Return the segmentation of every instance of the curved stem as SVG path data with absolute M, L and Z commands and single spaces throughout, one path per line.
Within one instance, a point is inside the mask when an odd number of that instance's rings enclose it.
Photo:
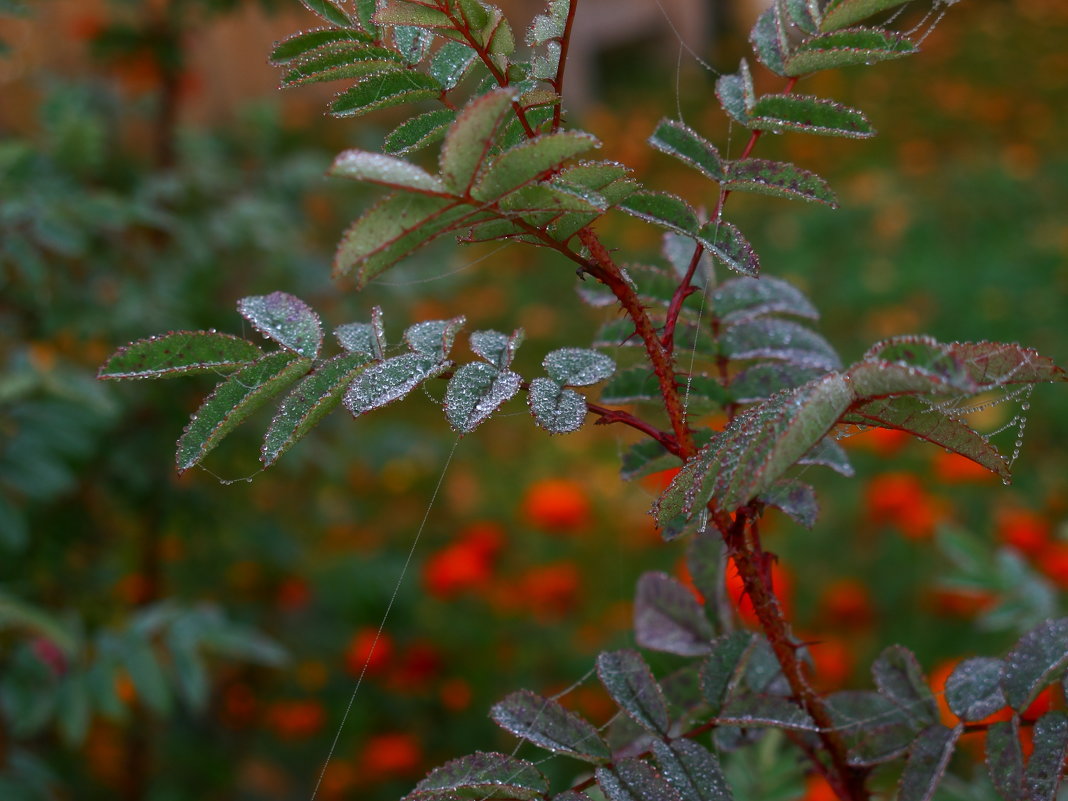
M 563 33 L 559 40 L 560 46 L 559 60 L 556 74 L 551 83 L 559 99 L 554 109 L 552 127 L 553 132 L 560 130 L 562 119 L 562 96 L 564 80 L 570 42 L 576 12 L 579 0 L 570 0 Z

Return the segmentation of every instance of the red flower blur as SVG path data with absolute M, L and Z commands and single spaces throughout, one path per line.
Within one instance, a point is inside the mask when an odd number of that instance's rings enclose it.
M 349 642 L 344 655 L 346 670 L 353 675 L 374 675 L 382 672 L 390 662 L 394 652 L 393 641 L 389 634 L 383 631 L 380 635 L 374 627 L 363 627 L 355 633 Z
M 462 531 L 459 540 L 438 551 L 427 560 L 423 572 L 424 585 L 430 594 L 442 600 L 447 600 L 466 592 L 485 589 L 489 584 L 496 555 L 503 546 L 504 532 L 498 525 L 491 523 L 477 523 Z
M 288 740 L 304 739 L 312 736 L 319 732 L 325 722 L 325 711 L 319 702 L 311 700 L 296 700 L 292 701 L 276 701 L 267 708 L 267 725 L 278 737 Z
M 908 473 L 893 472 L 879 475 L 873 478 L 866 489 L 865 502 L 869 518 L 877 523 L 883 523 L 898 529 L 908 539 L 927 539 L 932 535 L 936 525 L 947 516 L 945 503 L 929 494 L 918 477 Z
M 408 776 L 419 773 L 423 757 L 421 744 L 414 736 L 406 732 L 394 732 L 377 734 L 369 738 L 364 746 L 359 758 L 362 776 L 372 781 Z
M 588 524 L 590 515 L 590 505 L 585 489 L 576 482 L 568 479 L 544 479 L 534 483 L 527 488 L 522 504 L 523 515 L 536 527 L 553 532 L 568 532 L 583 528 Z

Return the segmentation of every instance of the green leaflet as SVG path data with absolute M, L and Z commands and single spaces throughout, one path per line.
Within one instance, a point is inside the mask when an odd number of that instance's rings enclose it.
M 1034 750 L 1029 761 L 1025 777 L 1025 785 L 1029 793 L 1028 801 L 1054 801 L 1064 776 L 1063 768 L 1068 748 L 1068 718 L 1063 711 L 1055 710 L 1047 713 L 1036 721 L 1033 732 Z
M 178 442 L 176 461 L 179 472 L 183 472 L 198 463 L 231 431 L 270 398 L 308 371 L 313 359 L 300 357 L 288 351 L 278 351 L 267 355 L 236 373 L 218 385 L 193 415 Z
M 525 334 L 523 328 L 518 328 L 509 336 L 497 331 L 485 330 L 472 332 L 469 338 L 469 346 L 474 353 L 493 365 L 502 369 L 508 368 L 514 359 L 516 351 L 523 340 Z
M 830 0 L 824 10 L 824 16 L 819 29 L 825 32 L 843 28 L 880 12 L 903 4 L 907 0 Z
M 135 341 L 119 349 L 100 369 L 98 377 L 102 379 L 143 379 L 168 377 L 193 373 L 216 372 L 245 365 L 261 357 L 263 352 L 253 343 L 232 335 L 208 331 L 177 331 L 168 334 Z
M 451 366 L 451 362 L 440 360 L 432 356 L 414 353 L 407 353 L 375 364 L 363 370 L 350 385 L 343 398 L 344 406 L 355 416 L 380 408 L 403 398 L 421 383 L 446 371 Z
M 905 647 L 898 645 L 892 645 L 884 650 L 872 665 L 872 674 L 876 685 L 881 693 L 895 701 L 916 724 L 926 726 L 937 722 L 939 715 L 938 705 L 919 664 L 914 654 Z
M 756 277 L 760 271 L 759 258 L 750 243 L 736 226 L 722 219 L 704 224 L 697 233 L 697 240 L 703 244 L 708 251 L 729 268 L 744 275 Z
M 794 130 L 814 134 L 840 136 L 850 138 L 869 138 L 876 133 L 862 112 L 827 99 L 790 94 L 764 95 L 757 100 L 751 111 L 748 126 L 753 129 L 778 133 L 784 130 Z
M 663 692 L 645 661 L 637 652 L 630 650 L 610 651 L 601 652 L 597 659 L 597 673 L 602 684 L 620 708 L 637 723 L 647 730 L 662 735 L 667 735 L 670 725 L 669 711 Z
M 566 709 L 553 699 L 542 697 L 524 689 L 511 694 L 492 708 L 490 716 L 498 725 L 515 735 L 549 751 L 566 754 L 574 758 L 598 764 L 611 761 L 611 752 L 594 727 L 584 719 Z
M 340 404 L 345 389 L 372 358 L 368 353 L 351 353 L 337 356 L 322 364 L 298 383 L 283 400 L 267 431 L 261 450 L 261 460 L 265 466 L 269 466 L 306 434 L 324 417 Z
M 962 661 L 955 666 L 945 683 L 945 699 L 951 710 L 958 717 L 968 722 L 978 721 L 1006 706 L 1006 700 L 1001 684 L 1001 676 L 1007 664 L 1000 659 L 985 657 L 976 657 Z
M 753 647 L 755 635 L 751 632 L 739 630 L 716 638 L 710 643 L 710 651 L 701 668 L 700 681 L 702 695 L 711 707 L 712 714 L 718 716 L 723 705 L 740 680 Z
M 898 797 L 899 801 L 930 801 L 944 776 L 957 742 L 964 729 L 963 725 L 959 725 L 953 729 L 949 729 L 939 724 L 934 724 L 919 735 L 910 747 L 907 761 L 900 780 Z
M 758 59 L 773 72 L 779 75 L 785 75 L 785 59 L 790 47 L 789 37 L 782 17 L 780 4 L 775 2 L 760 15 L 750 33 L 750 41 Z
M 477 60 L 477 54 L 467 44 L 454 41 L 446 41 L 437 51 L 431 61 L 429 68 L 429 74 L 447 91 L 454 88 Z
M 867 65 L 903 57 L 918 52 L 918 48 L 906 37 L 895 32 L 873 28 L 855 28 L 815 36 L 800 43 L 785 61 L 785 73 L 790 76 L 799 76 L 822 70 L 863 64 Z
M 914 397 L 902 396 L 873 400 L 854 406 L 843 421 L 904 431 L 966 457 L 1005 479 L 1011 476 L 1009 465 L 996 448 L 974 430 L 959 420 L 947 416 Z
M 991 780 L 1003 800 L 1014 799 L 1026 797 L 1024 791 L 1024 760 L 1019 735 L 1019 720 L 1015 716 L 1012 720 L 995 722 L 987 731 L 984 746 L 988 770 Z
M 602 389 L 600 395 L 600 402 L 615 405 L 619 405 L 640 402 L 660 402 L 661 398 L 658 379 L 647 367 L 639 366 L 620 371 L 614 375 Z
M 449 109 L 440 109 L 421 114 L 405 121 L 386 136 L 383 147 L 384 151 L 391 154 L 404 154 L 418 150 L 444 137 L 447 130 L 456 118 L 456 112 Z
M 824 179 L 813 173 L 789 163 L 751 158 L 728 162 L 726 179 L 721 188 L 732 191 L 749 191 L 772 196 L 818 202 L 834 208 L 838 206 L 837 199 Z
M 451 349 L 458 331 L 466 324 L 466 317 L 461 315 L 450 319 L 423 321 L 412 325 L 406 329 L 403 335 L 404 340 L 413 352 L 441 360 L 445 359 Z
M 353 149 L 344 151 L 338 155 L 328 172 L 329 175 L 382 185 L 409 191 L 442 194 L 446 191 L 443 182 L 436 176 L 431 175 L 420 167 L 407 161 L 383 154 Z
M 738 73 L 721 75 L 716 81 L 715 92 L 722 107 L 729 116 L 743 125 L 748 125 L 749 114 L 755 102 L 754 89 L 751 76 L 747 62 L 742 58 Z
M 500 369 L 485 362 L 472 362 L 457 369 L 448 384 L 444 404 L 446 416 L 453 428 L 463 433 L 470 433 L 493 414 L 499 407 L 517 394 L 522 384 L 522 377 L 510 370 Z
M 386 48 L 371 46 L 345 47 L 338 46 L 325 49 L 295 64 L 280 82 L 283 89 L 313 83 L 344 79 L 361 78 L 375 74 L 400 71 L 404 69 L 404 63 L 395 52 Z
M 669 742 L 654 740 L 653 751 L 664 776 L 686 801 L 732 801 L 733 796 L 715 755 L 695 741 L 680 738 Z
M 820 0 L 780 0 L 784 5 L 784 9 L 789 20 L 796 24 L 798 28 L 806 34 L 813 35 L 819 33 L 819 22 L 822 17 L 820 9 Z
M 237 306 L 238 312 L 264 336 L 301 356 L 313 359 L 318 356 L 322 338 L 321 322 L 315 312 L 303 300 L 284 292 L 277 291 L 268 295 L 247 297 L 240 299 Z
M 818 319 L 818 312 L 808 299 L 795 287 L 788 282 L 778 278 L 767 276 L 759 279 L 740 277 L 725 281 L 716 287 L 710 299 L 711 309 L 722 325 L 731 325 L 771 314 L 789 314 L 811 319 Z
M 564 388 L 549 378 L 540 377 L 533 379 L 530 383 L 527 401 L 537 425 L 551 433 L 569 433 L 581 427 L 585 419 L 588 409 L 586 399 L 580 394 L 571 389 Z
M 399 193 L 388 196 L 374 206 L 347 229 L 339 245 L 334 264 L 334 276 L 345 276 L 356 270 L 357 288 L 363 288 L 372 279 L 443 232 L 476 212 L 454 200 L 409 193 Z
M 391 30 L 392 38 L 396 49 L 401 55 L 404 61 L 410 66 L 418 65 L 427 55 L 434 40 L 434 34 L 419 27 L 401 26 L 394 26 Z
M 1021 713 L 1037 696 L 1044 686 L 1056 680 L 1068 666 L 1068 617 L 1045 621 L 1024 635 L 1016 644 L 1006 657 L 1001 682 L 1008 704 Z
M 424 798 L 467 797 L 478 799 L 504 797 L 526 801 L 543 798 L 548 791 L 548 781 L 532 763 L 506 754 L 480 752 L 459 758 L 433 770 L 406 797 L 407 801 L 420 801 Z
M 401 72 L 393 72 L 369 76 L 335 98 L 330 105 L 330 114 L 339 117 L 350 117 L 357 116 L 380 109 L 418 100 L 431 99 L 438 96 L 442 90 L 441 85 L 431 77 L 419 72 L 408 70 Z
M 315 57 L 329 52 L 335 48 L 349 48 L 356 44 L 370 45 L 373 40 L 371 36 L 361 31 L 350 28 L 322 28 L 315 30 L 303 32 L 290 36 L 276 44 L 269 57 L 270 63 L 277 65 L 285 64 L 304 56 Z
M 467 194 L 489 153 L 504 115 L 511 109 L 515 94 L 511 89 L 499 89 L 475 98 L 466 105 L 446 133 L 440 156 L 440 173 L 445 184 L 453 193 Z
M 580 131 L 562 131 L 557 133 L 547 134 L 524 142 L 504 152 L 489 165 L 477 180 L 471 191 L 472 196 L 481 201 L 493 200 L 517 189 L 541 177 L 544 173 L 585 152 L 600 145 L 599 141 L 591 135 Z
M 734 419 L 694 459 L 690 460 L 653 507 L 657 521 L 666 522 L 682 514 L 689 518 L 696 514 L 711 500 L 727 511 L 738 508 L 769 489 L 790 467 L 824 436 L 853 400 L 848 385 L 840 374 L 830 374 L 814 380 L 795 390 L 781 393 L 747 410 Z
M 757 496 L 758 501 L 767 505 L 777 508 L 799 524 L 809 529 L 813 528 L 819 513 L 819 506 L 814 489 L 811 485 L 792 479 L 779 479 L 769 489 Z
M 643 190 L 632 193 L 619 204 L 619 208 L 631 215 L 671 230 L 693 236 L 698 231 L 699 223 L 696 213 L 688 203 L 675 195 L 665 192 L 658 192 Z
M 665 119 L 660 122 L 649 141 L 653 147 L 684 162 L 695 168 L 707 177 L 717 181 L 723 179 L 723 165 L 717 149 L 709 142 L 683 123 Z
M 646 762 L 633 758 L 622 758 L 614 761 L 612 768 L 598 767 L 595 771 L 595 778 L 604 797 L 609 801 L 682 801 L 681 795 L 659 774 Z M 584 794 L 576 794 L 580 800 L 590 797 Z M 564 801 L 559 795 L 554 801 Z
M 542 365 L 551 379 L 565 386 L 588 386 L 599 382 L 611 376 L 615 370 L 615 362 L 609 357 L 596 351 L 580 348 L 561 348 L 548 353 L 542 361 Z
M 744 693 L 738 693 L 726 701 L 717 716 L 723 723 L 747 726 L 766 726 L 798 731 L 818 731 L 819 728 L 805 711 L 796 704 L 781 696 Z
M 710 652 L 710 643 L 715 636 L 714 628 L 693 594 L 677 580 L 659 572 L 646 572 L 639 579 L 634 602 L 634 630 L 636 643 L 643 648 L 685 656 L 700 656 Z
M 299 0 L 303 5 L 326 21 L 338 26 L 345 27 L 351 26 L 355 23 L 335 0 Z
M 435 29 L 442 28 L 451 29 L 453 24 L 448 15 L 442 11 L 428 6 L 402 0 L 394 0 L 378 9 L 373 18 L 375 23 L 379 25 L 396 25 L 422 27 Z

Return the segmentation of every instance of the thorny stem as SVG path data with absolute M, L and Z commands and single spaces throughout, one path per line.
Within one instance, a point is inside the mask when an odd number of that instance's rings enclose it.
M 692 285 L 693 277 L 704 253 L 704 246 L 697 242 L 694 253 L 683 278 L 674 293 L 669 305 L 661 339 L 664 348 L 669 354 L 674 352 L 674 336 L 678 318 L 684 301 L 691 294 L 697 290 Z
M 555 77 L 551 83 L 558 97 L 553 114 L 552 131 L 557 132 L 561 126 L 562 118 L 562 96 L 565 72 L 572 29 L 579 0 L 571 0 L 563 32 L 559 40 L 560 50 L 557 71 Z

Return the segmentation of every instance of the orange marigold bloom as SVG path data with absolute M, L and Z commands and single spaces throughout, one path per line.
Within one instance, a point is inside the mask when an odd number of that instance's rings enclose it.
M 1052 527 L 1049 521 L 1043 516 L 1031 511 L 1022 509 L 1000 509 L 995 516 L 997 538 L 1005 544 L 1015 548 L 1023 553 L 1033 556 L 1041 552 L 1049 541 Z
M 962 455 L 941 450 L 934 452 L 933 463 L 934 475 L 943 483 L 985 483 L 994 479 L 995 474 L 976 462 Z
M 317 733 L 325 723 L 325 711 L 319 702 L 312 700 L 295 700 L 293 701 L 278 701 L 271 704 L 267 711 L 267 725 L 276 735 L 283 739 L 304 739 Z
M 587 525 L 590 515 L 590 505 L 585 489 L 576 482 L 568 479 L 544 479 L 534 483 L 527 488 L 522 504 L 523 515 L 535 526 L 553 532 L 564 532 L 577 530 Z
M 407 732 L 380 733 L 369 738 L 364 747 L 360 759 L 363 774 L 371 778 L 380 780 L 390 778 L 406 776 L 419 772 L 423 756 L 421 744 L 414 736 Z
M 377 629 L 370 627 L 363 627 L 355 633 L 349 642 L 344 655 L 344 659 L 347 671 L 351 674 L 357 676 L 364 674 L 366 664 L 366 675 L 372 675 L 379 673 L 386 668 L 392 657 L 394 650 L 393 641 L 387 632 L 378 633 Z
M 893 472 L 881 474 L 870 481 L 866 491 L 866 505 L 869 517 L 875 522 L 888 524 L 896 528 L 909 539 L 925 539 L 931 536 L 937 523 L 945 517 L 945 504 L 933 497 L 926 491 L 918 477 L 908 473 Z

